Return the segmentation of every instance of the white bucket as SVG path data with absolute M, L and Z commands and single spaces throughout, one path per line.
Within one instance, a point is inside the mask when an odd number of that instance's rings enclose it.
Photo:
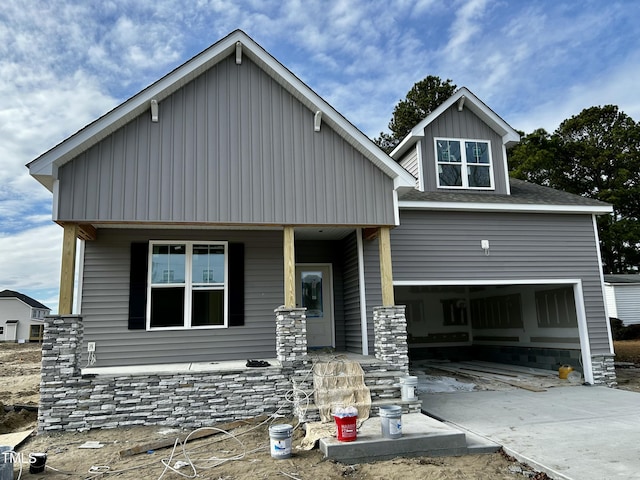
M 416 397 L 415 392 L 418 382 L 417 376 L 407 376 L 400 379 L 401 386 L 402 400 L 406 401 L 407 400 L 414 400 Z
M 13 480 L 14 476 L 13 471 L 13 463 L 12 458 L 10 454 L 13 450 L 13 448 L 9 446 L 0 446 L 0 480 Z
M 400 406 L 381 406 L 379 409 L 379 413 L 381 425 L 382 436 L 386 438 L 396 439 L 402 437 L 402 410 Z
M 270 449 L 272 458 L 279 459 L 291 458 L 291 440 L 293 428 L 290 424 L 279 424 L 277 425 L 272 425 L 269 427 L 270 441 Z

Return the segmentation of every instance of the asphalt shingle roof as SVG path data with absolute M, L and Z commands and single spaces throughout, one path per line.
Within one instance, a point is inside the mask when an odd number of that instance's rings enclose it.
M 0 297 L 9 298 L 17 298 L 30 306 L 34 308 L 51 310 L 47 306 L 28 296 L 18 292 L 6 289 L 0 292 Z
M 491 193 L 484 191 L 473 192 L 465 191 L 440 191 L 422 192 L 414 190 L 399 195 L 399 201 L 447 202 L 472 203 L 512 204 L 577 206 L 594 207 L 607 207 L 607 203 L 558 190 L 541 186 L 510 177 L 511 195 Z
M 640 274 L 608 274 L 604 276 L 604 281 L 608 283 L 636 284 L 640 283 Z

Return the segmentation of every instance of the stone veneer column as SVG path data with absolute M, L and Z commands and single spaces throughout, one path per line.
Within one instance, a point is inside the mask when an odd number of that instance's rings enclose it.
M 405 306 L 391 306 L 389 307 L 374 307 L 373 311 L 375 344 L 375 357 L 392 365 L 402 371 L 407 372 L 409 363 L 408 357 L 407 330 L 405 311 Z
M 594 384 L 599 385 L 605 385 L 612 387 L 616 386 L 617 382 L 614 363 L 614 355 L 592 355 L 592 367 Z
M 80 375 L 80 360 L 83 337 L 83 329 L 82 318 L 76 314 L 46 317 L 43 336 L 40 399 L 40 403 L 38 411 L 38 423 L 40 432 L 49 424 L 61 425 L 67 419 L 57 418 L 62 417 L 67 413 L 65 407 L 59 408 L 61 404 L 73 403 L 75 399 L 67 400 L 67 391 L 73 392 Z
M 292 308 L 281 306 L 274 310 L 276 317 L 276 347 L 277 359 L 281 362 L 283 366 L 291 366 L 296 362 L 306 359 L 307 351 L 306 320 L 306 308 Z

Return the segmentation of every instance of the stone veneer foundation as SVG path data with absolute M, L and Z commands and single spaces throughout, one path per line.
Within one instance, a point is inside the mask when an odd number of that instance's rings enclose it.
M 275 310 L 277 365 L 264 368 L 249 368 L 232 361 L 222 370 L 218 364 L 205 370 L 178 372 L 165 366 L 153 365 L 141 367 L 142 373 L 119 373 L 81 374 L 81 353 L 83 349 L 83 323 L 81 317 L 73 315 L 46 317 L 42 349 L 42 366 L 38 428 L 39 432 L 62 431 L 80 431 L 96 428 L 110 428 L 141 425 L 163 425 L 193 428 L 276 412 L 286 415 L 300 412 L 308 400 L 301 390 L 293 390 L 292 378 L 308 377 L 312 363 L 307 354 L 305 309 L 280 307 Z M 404 307 L 377 307 L 374 312 L 374 322 L 376 334 L 376 357 L 387 364 L 373 368 L 385 372 L 397 371 L 400 377 L 408 372 L 407 339 Z M 390 390 L 378 389 L 374 397 L 381 399 L 392 396 L 393 379 L 385 377 L 375 382 L 389 382 Z
M 594 384 L 604 384 L 610 387 L 616 386 L 617 382 L 614 363 L 614 355 L 592 355 L 592 367 L 594 382 Z
M 405 314 L 405 306 L 389 306 L 387 307 L 374 307 L 373 312 L 375 343 L 375 354 L 376 358 L 392 365 L 399 370 L 408 374 L 409 366 L 407 336 L 407 326 Z
M 82 375 L 80 369 L 80 355 L 83 333 L 82 319 L 77 316 L 59 316 L 46 319 L 43 346 L 41 393 L 37 428 L 41 432 L 60 430 L 81 430 L 140 425 L 166 425 L 192 428 L 279 411 L 290 416 L 293 406 L 284 400 L 291 388 L 290 377 L 295 373 L 294 362 L 289 362 L 288 366 L 276 366 L 260 368 L 237 367 L 223 370 L 179 373 L 159 371 L 153 374 L 154 366 L 149 366 L 150 373 Z

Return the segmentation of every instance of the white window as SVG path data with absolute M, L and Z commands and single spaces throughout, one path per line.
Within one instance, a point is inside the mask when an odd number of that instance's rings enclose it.
M 223 328 L 228 326 L 227 313 L 228 296 L 227 291 L 227 242 L 208 242 L 150 241 L 147 303 L 147 329 L 178 328 Z
M 490 142 L 481 140 L 470 140 L 435 138 L 435 149 L 438 187 L 449 188 L 482 189 L 493 189 L 493 173 L 491 155 Z

